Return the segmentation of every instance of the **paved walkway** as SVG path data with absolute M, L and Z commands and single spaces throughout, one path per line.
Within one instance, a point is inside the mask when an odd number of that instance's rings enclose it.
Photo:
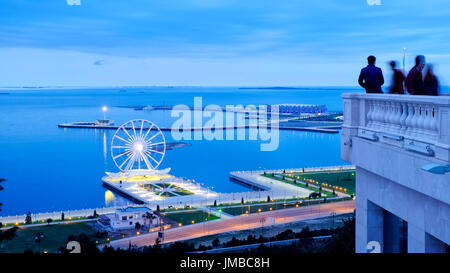
M 183 240 L 191 239 L 226 232 L 242 230 L 292 222 L 321 217 L 328 216 L 332 213 L 341 214 L 353 212 L 355 207 L 355 201 L 347 201 L 295 208 L 272 211 L 234 217 L 229 219 L 225 219 L 218 221 L 205 222 L 166 230 L 165 233 L 164 243 L 168 243 Z M 140 247 L 154 244 L 158 235 L 156 231 L 148 234 L 121 239 L 110 242 L 110 245 L 116 248 L 128 248 L 129 244 Z

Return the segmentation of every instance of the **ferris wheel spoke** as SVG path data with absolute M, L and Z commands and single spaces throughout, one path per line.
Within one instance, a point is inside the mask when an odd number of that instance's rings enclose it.
M 130 160 L 125 168 L 127 170 L 133 169 L 131 168 L 133 167 L 136 160 L 136 155 L 133 153 Z
M 136 134 L 136 131 L 135 126 L 133 121 L 132 123 L 132 127 L 134 134 L 135 140 L 137 136 Z
M 128 140 L 125 140 L 125 139 L 119 136 L 115 135 L 115 137 L 129 144 L 130 144 L 132 143 Z
M 125 165 L 126 162 L 130 160 L 133 156 L 132 155 L 128 157 L 122 162 L 122 163 L 119 167 L 119 169 L 122 169 L 123 165 Z
M 144 136 L 143 139 L 146 139 L 147 136 L 154 126 L 154 124 L 151 124 L 151 125 Z
M 158 166 L 160 162 L 154 159 L 151 154 L 147 153 L 148 152 L 145 152 L 149 158 L 153 160 Z
M 140 134 L 139 132 L 140 137 L 142 137 L 143 128 L 144 124 L 144 120 L 141 120 Z
M 155 150 L 149 149 L 146 150 L 148 151 L 156 153 L 163 154 L 165 153 Z
M 147 143 L 147 146 L 151 147 L 152 146 L 164 144 L 166 142 L 159 142 L 157 143 Z
M 127 149 L 130 147 L 128 146 L 113 146 L 111 148 L 116 149 L 125 148 L 123 149 Z
M 147 168 L 152 169 L 154 169 L 153 164 L 152 166 L 151 162 L 148 161 L 147 157 L 143 154 L 142 153 L 142 158 L 143 158 L 145 163 L 147 167 Z
M 160 131 L 158 131 L 158 132 L 147 140 L 145 141 L 147 142 L 151 141 L 153 139 L 157 136 L 163 133 Z
M 125 152 L 124 152 L 115 156 L 113 156 L 113 158 L 114 160 L 120 157 L 130 153 L 131 152 L 127 151 Z
M 126 130 L 125 126 L 123 126 L 121 127 L 123 131 L 127 134 L 130 139 L 133 139 L 131 135 L 129 134 L 127 128 Z

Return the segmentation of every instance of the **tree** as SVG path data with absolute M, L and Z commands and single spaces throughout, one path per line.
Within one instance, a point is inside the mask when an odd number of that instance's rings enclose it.
M 0 178 L 0 183 L 6 181 L 6 179 Z M 2 211 L 2 205 L 3 205 L 0 201 L 0 211 Z M 4 189 L 3 188 L 0 184 L 0 191 Z
M 217 205 L 217 201 L 215 199 L 214 201 L 214 207 L 218 206 Z
M 64 221 L 65 219 L 65 215 L 63 211 L 61 214 L 61 221 Z
M 241 200 L 241 204 L 244 204 L 244 198 L 242 196 Z
M 135 225 L 135 229 L 140 230 L 141 228 L 141 224 L 138 222 L 136 222 Z
M 97 210 L 94 210 L 93 215 L 94 218 L 98 217 L 98 215 L 96 211 Z
M 2 231 L 4 230 L 0 230 L 0 249 L 2 246 L 3 241 L 11 240 L 12 239 L 16 236 L 16 232 L 18 228 L 16 227 L 14 227 L 9 229 Z
M 25 219 L 25 224 L 32 224 L 32 218 L 31 213 L 29 210 L 28 212 Z
M 217 247 L 220 245 L 220 240 L 216 237 L 212 242 L 212 246 Z
M 16 236 L 17 227 L 14 227 L 9 229 L 2 231 L 4 230 L 0 230 L 0 247 L 2 247 L 2 245 L 3 241 L 10 240 Z M 0 179 L 0 183 L 6 181 L 5 179 L 1 178 Z M 0 212 L 2 209 L 2 205 L 3 205 L 0 201 Z M 3 188 L 0 184 L 0 191 L 4 189 Z M 3 225 L 2 222 L 1 224 L 0 222 L 0 229 Z
M 49 224 L 53 222 L 53 219 L 50 218 L 49 217 L 46 221 L 48 225 L 51 225 Z
M 160 211 L 160 207 L 161 206 L 157 205 L 156 210 L 158 213 Z
M 267 196 L 267 202 L 271 202 L 271 200 L 270 196 Z

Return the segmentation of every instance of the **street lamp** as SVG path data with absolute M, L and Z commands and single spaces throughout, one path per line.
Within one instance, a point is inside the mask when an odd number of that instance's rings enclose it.
M 450 172 L 450 164 L 445 165 L 441 165 L 433 163 L 423 166 L 421 169 L 423 170 L 433 174 L 438 174 L 443 175 Z
M 106 120 L 106 112 L 108 109 L 108 107 L 106 106 L 102 106 L 102 111 L 104 116 L 104 120 Z

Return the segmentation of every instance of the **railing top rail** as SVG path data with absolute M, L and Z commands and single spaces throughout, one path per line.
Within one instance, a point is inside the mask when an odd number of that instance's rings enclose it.
M 431 104 L 440 105 L 450 106 L 450 95 L 431 96 L 419 95 L 410 95 L 404 94 L 406 95 L 390 94 L 376 94 L 354 93 L 346 93 L 342 94 L 342 99 L 358 99 L 381 100 L 386 100 L 402 102 L 421 103 L 427 103 Z

